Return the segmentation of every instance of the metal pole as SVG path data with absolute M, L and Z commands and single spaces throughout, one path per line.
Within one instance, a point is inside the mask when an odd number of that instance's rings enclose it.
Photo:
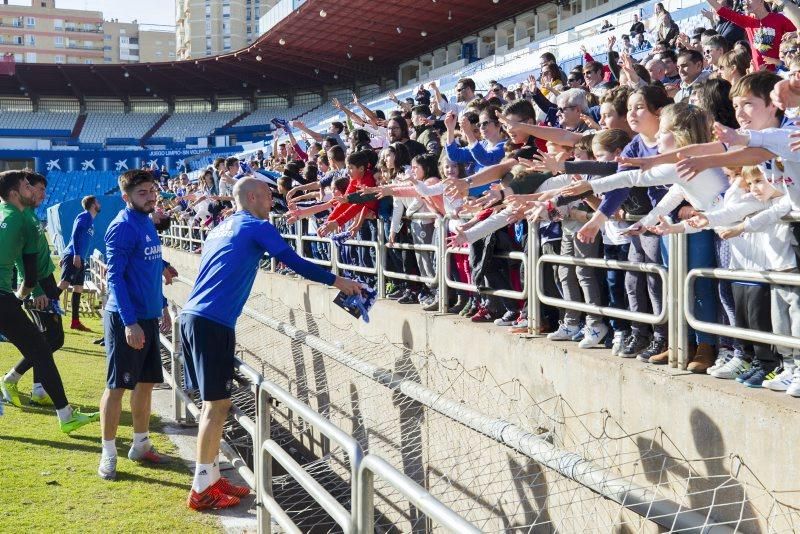
M 447 217 L 439 218 L 439 227 L 437 233 L 439 241 L 437 245 L 436 259 L 437 263 L 437 281 L 439 296 L 439 307 L 438 311 L 441 313 L 446 313 L 448 308 L 449 295 L 448 294 L 447 275 L 450 263 L 449 257 L 446 253 L 449 221 Z
M 384 230 L 384 222 L 379 216 L 377 219 L 377 238 L 376 271 L 376 276 L 377 294 L 378 298 L 385 298 L 386 294 L 386 285 L 384 267 L 385 269 L 386 253 Z
M 685 288 L 684 284 L 687 272 L 688 258 L 687 235 L 681 232 L 677 237 L 678 252 L 677 256 L 678 262 L 676 266 L 675 280 L 676 286 L 676 295 L 673 297 L 676 301 L 677 312 L 676 314 L 677 324 L 675 328 L 677 336 L 676 345 L 678 350 L 677 357 L 677 365 L 680 370 L 686 370 L 688 363 L 688 326 L 684 318 L 684 294 Z
M 668 264 L 667 293 L 669 297 L 667 301 L 663 304 L 668 306 L 668 338 L 669 348 L 668 363 L 670 367 L 677 368 L 678 362 L 678 340 L 677 325 L 681 318 L 680 310 L 682 305 L 678 296 L 677 284 L 678 260 L 677 256 L 678 250 L 678 234 L 670 234 L 668 238 Z
M 528 248 L 527 257 L 528 273 L 526 273 L 529 282 L 527 290 L 528 296 L 528 332 L 532 335 L 540 335 L 542 326 L 541 305 L 537 289 L 539 284 L 537 280 L 539 275 L 540 237 L 538 233 L 538 223 L 529 223 L 528 236 Z
M 174 305 L 169 306 L 169 313 L 172 317 L 171 360 L 172 389 L 173 405 L 173 414 L 176 421 L 181 421 L 181 400 L 178 391 L 181 383 L 180 378 L 181 371 L 179 370 L 181 366 L 181 361 L 179 356 L 180 344 L 179 335 L 180 337 L 179 317 L 174 310 Z
M 271 406 L 268 393 L 259 386 L 255 390 L 257 407 L 256 418 L 256 434 L 254 446 L 254 470 L 256 486 L 256 506 L 258 530 L 259 534 L 271 534 L 271 516 L 268 510 L 264 505 L 264 495 L 271 495 L 272 473 L 271 459 L 266 462 L 263 456 L 264 444 L 270 436 Z

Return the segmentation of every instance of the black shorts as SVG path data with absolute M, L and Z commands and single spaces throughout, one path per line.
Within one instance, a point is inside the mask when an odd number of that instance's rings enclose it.
M 182 314 L 180 318 L 181 344 L 188 374 L 187 381 L 197 386 L 204 401 L 213 401 L 231 398 L 235 358 L 235 330 L 231 328 L 206 318 L 189 314 Z
M 137 383 L 163 383 L 163 374 L 159 342 L 159 319 L 139 320 L 138 324 L 143 329 L 145 340 L 144 347 L 139 350 L 134 349 L 128 345 L 125 335 L 125 326 L 118 312 L 104 311 L 104 337 L 106 346 L 108 370 L 107 375 L 107 388 L 112 389 L 134 389 Z
M 61 281 L 67 281 L 72 286 L 83 286 L 85 278 L 86 267 L 86 263 L 84 260 L 80 269 L 73 266 L 73 256 L 64 256 L 60 259 L 61 277 Z

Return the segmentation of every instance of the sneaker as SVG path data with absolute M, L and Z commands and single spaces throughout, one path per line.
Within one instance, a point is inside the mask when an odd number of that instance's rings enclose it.
M 241 501 L 238 497 L 227 495 L 222 489 L 223 484 L 220 483 L 220 479 L 201 493 L 191 490 L 190 494 L 187 500 L 187 506 L 191 509 L 198 511 L 207 510 L 212 510 L 226 508 L 238 505 Z
M 9 403 L 19 408 L 22 408 L 22 404 L 19 396 L 18 385 L 16 382 L 12 382 L 6 381 L 4 377 L 0 379 L 0 391 L 5 402 Z
M 749 370 L 751 366 L 749 362 L 745 361 L 742 354 L 738 353 L 726 363 L 717 369 L 708 374 L 714 377 L 721 379 L 734 379 Z
M 249 495 L 251 491 L 249 487 L 245 486 L 239 486 L 232 484 L 226 477 L 221 477 L 218 483 L 222 492 L 229 496 L 233 496 L 239 498 L 245 497 Z
M 141 463 L 157 464 L 163 464 L 171 462 L 171 458 L 165 455 L 159 454 L 154 446 L 152 446 L 148 449 L 143 451 L 138 449 L 135 447 L 131 447 L 128 454 L 128 458 L 133 461 Z
M 720 347 L 718 350 L 717 357 L 714 364 L 705 371 L 711 376 L 712 372 L 720 368 L 731 359 L 733 358 L 735 354 L 733 349 L 728 347 Z
M 397 289 L 397 287 L 392 281 L 386 283 L 385 288 L 385 293 L 387 296 L 394 293 Z
M 800 397 L 800 368 L 795 368 L 791 383 L 787 389 L 785 393 L 794 397 Z
M 695 355 L 692 360 L 687 366 L 687 370 L 693 373 L 706 374 L 707 369 L 713 365 L 715 360 L 714 357 L 714 350 L 712 346 L 707 343 L 699 343 L 695 352 Z
M 471 317 L 471 322 L 492 322 L 493 318 L 491 313 L 488 309 L 484 307 L 480 307 L 476 314 Z
M 406 290 L 405 288 L 401 286 L 397 286 L 394 291 L 390 292 L 392 293 L 387 293 L 387 299 L 395 300 L 399 299 L 404 296 Z
M 44 407 L 52 407 L 55 405 L 49 395 L 46 392 L 41 394 L 32 393 L 29 400 L 29 405 L 33 406 Z
M 577 333 L 572 336 L 571 341 L 576 342 L 580 342 L 584 337 L 584 330 L 585 326 L 586 325 L 582 324 L 577 327 Z
M 647 349 L 651 341 L 649 337 L 637 333 L 633 333 L 627 338 L 619 356 L 623 358 L 634 358 L 639 354 Z
M 406 289 L 402 297 L 399 298 L 397 302 L 403 304 L 411 304 L 418 303 L 417 296 L 412 289 Z
M 649 364 L 651 358 L 664 352 L 667 348 L 667 343 L 665 338 L 658 337 L 654 337 L 646 349 L 635 356 L 638 360 Z
M 604 323 L 600 322 L 595 326 L 591 326 L 587 325 L 584 329 L 584 337 L 579 343 L 579 348 L 585 349 L 592 348 L 603 345 L 602 341 L 605 339 L 609 331 L 608 326 Z
M 621 330 L 619 331 L 615 331 L 612 340 L 611 352 L 612 356 L 622 356 L 622 352 L 624 348 L 625 342 L 630 336 L 630 332 Z
M 739 375 L 734 379 L 738 382 L 741 383 L 750 378 L 754 374 L 761 368 L 761 363 L 758 359 L 754 359 L 749 369 Z
M 90 423 L 99 421 L 100 417 L 100 412 L 83 413 L 76 409 L 73 412 L 72 417 L 67 421 L 60 421 L 60 428 L 62 432 L 69 433 L 77 429 Z
M 516 321 L 518 317 L 518 312 L 514 311 L 507 311 L 503 316 L 495 320 L 494 324 L 498 326 L 510 326 L 515 325 Z
M 454 305 L 448 308 L 447 312 L 451 314 L 460 314 L 463 309 L 468 305 L 469 299 L 465 299 L 462 295 L 459 295 Z
M 755 372 L 750 375 L 750 377 L 741 383 L 747 387 L 754 388 L 761 388 L 764 381 L 775 379 L 777 375 L 774 368 L 771 369 L 760 366 Z
M 116 467 L 117 465 L 117 456 L 107 456 L 101 454 L 101 457 L 97 472 L 98 476 L 102 479 L 107 480 L 115 480 L 117 473 Z
M 466 310 L 463 314 L 464 317 L 470 318 L 477 314 L 478 312 L 481 308 L 481 306 L 479 305 L 477 300 L 475 300 L 471 305 L 464 309 Z
M 787 391 L 792 383 L 795 372 L 794 368 L 786 368 L 774 378 L 769 380 L 764 380 L 761 386 L 772 391 Z
M 70 329 L 75 330 L 83 332 L 91 332 L 91 330 L 80 322 L 79 320 L 75 321 L 72 321 L 71 324 Z
M 560 321 L 559 323 L 559 327 L 556 331 L 551 333 L 547 335 L 547 340 L 558 341 L 571 341 L 576 334 L 580 329 L 576 326 L 570 326 L 565 324 L 564 322 Z
M 430 300 L 423 308 L 423 311 L 427 311 L 429 312 L 434 311 L 438 311 L 439 309 L 439 302 L 438 298 Z

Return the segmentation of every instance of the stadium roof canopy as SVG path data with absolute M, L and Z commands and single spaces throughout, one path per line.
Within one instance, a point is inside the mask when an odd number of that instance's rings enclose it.
M 266 94 L 281 94 L 293 89 L 318 89 L 322 86 L 352 85 L 354 81 L 373 82 L 383 76 L 394 77 L 397 66 L 402 62 L 469 35 L 542 4 L 543 0 L 440 0 L 309 0 L 246 48 L 222 55 L 194 60 L 139 64 L 87 65 L 17 64 L 13 75 L 0 75 L 0 94 L 9 95 L 97 97 L 123 98 L 155 96 L 162 98 L 219 95 L 252 95 L 257 89 Z

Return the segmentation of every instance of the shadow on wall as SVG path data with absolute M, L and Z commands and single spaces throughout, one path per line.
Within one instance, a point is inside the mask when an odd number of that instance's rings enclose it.
M 679 450 L 663 432 L 659 432 L 652 441 L 640 436 L 637 440 L 645 476 L 651 484 L 663 487 L 667 479 L 683 481 L 677 486 L 685 488 L 685 496 L 679 496 L 681 502 L 691 509 L 708 514 L 719 522 L 740 521 L 736 532 L 747 533 L 758 533 L 762 531 L 758 521 L 759 515 L 747 500 L 745 490 L 732 473 L 728 464 L 730 460 L 725 454 L 725 444 L 718 426 L 702 410 L 694 409 L 689 416 L 695 446 L 702 460 L 688 460 L 668 452 L 667 447 L 674 451 Z

